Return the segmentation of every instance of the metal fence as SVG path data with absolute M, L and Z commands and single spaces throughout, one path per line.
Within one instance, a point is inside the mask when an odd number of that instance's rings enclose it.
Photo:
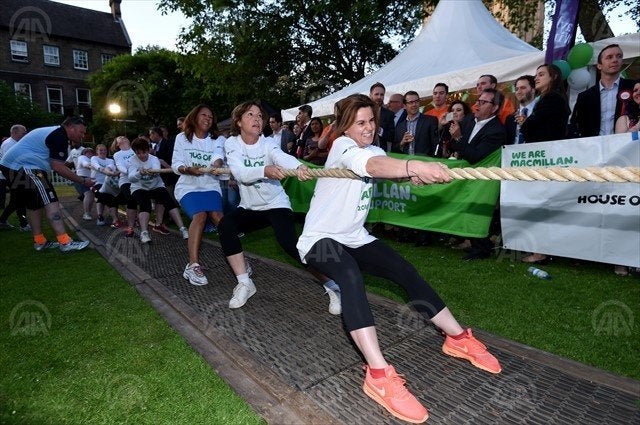
M 54 171 L 52 171 L 50 176 L 52 184 L 55 186 L 72 185 L 73 185 L 73 182 L 61 176 Z

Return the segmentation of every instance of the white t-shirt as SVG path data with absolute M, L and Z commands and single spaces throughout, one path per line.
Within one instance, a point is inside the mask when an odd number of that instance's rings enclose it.
M 297 245 L 300 256 L 303 260 L 313 245 L 318 241 L 324 238 L 329 238 L 351 248 L 356 248 L 374 241 L 375 237 L 371 236 L 363 226 L 368 213 L 372 196 L 373 183 L 360 180 L 341 178 L 318 178 L 308 213 L 305 219 L 305 224 Z M 371 177 L 366 170 L 366 162 L 373 157 L 386 155 L 384 151 L 378 147 L 372 145 L 362 148 L 358 146 L 356 142 L 345 136 L 341 136 L 334 141 L 325 164 L 325 169 L 334 168 L 346 168 L 361 176 Z
M 143 168 L 148 169 L 160 169 L 161 167 L 159 159 L 155 156 L 149 155 L 147 161 L 143 162 L 135 155 L 128 159 L 128 178 L 131 184 L 130 192 L 132 193 L 139 189 L 150 190 L 160 187 L 165 187 L 165 186 L 159 174 L 141 174 L 139 170 Z
M 104 168 L 107 168 L 111 171 L 115 171 L 116 169 L 115 163 L 113 159 L 109 158 L 100 158 L 95 154 L 91 159 L 91 167 L 92 169 L 91 174 L 91 178 L 95 180 L 97 184 L 103 184 L 107 175 L 100 171 L 98 171 Z
M 73 163 L 75 169 L 79 168 L 78 167 L 78 159 L 83 152 L 85 148 L 82 146 L 79 147 L 70 149 L 67 158 L 66 163 Z
M 225 144 L 225 154 L 232 173 L 237 181 L 240 193 L 240 207 L 251 210 L 266 210 L 278 208 L 286 208 L 291 209 L 290 201 L 279 180 L 269 179 L 264 176 L 265 167 L 271 165 L 277 165 L 287 169 L 297 169 L 301 164 L 296 158 L 283 152 L 278 144 L 271 138 L 265 138 L 261 136 L 255 144 L 251 145 L 245 143 L 239 135 L 228 138 Z
M 83 177 L 91 177 L 92 173 L 91 164 L 91 159 L 85 155 L 81 155 L 77 158 L 75 166 L 77 175 Z
M 12 147 L 19 142 L 16 141 L 16 140 L 10 137 L 4 141 L 0 147 L 0 159 L 2 159 L 2 156 Z M 0 175 L 0 179 L 5 179 L 3 174 L 1 172 Z
M 200 139 L 194 134 L 190 143 L 183 132 L 176 136 L 172 161 L 172 170 L 181 176 L 175 186 L 174 194 L 178 202 L 186 193 L 195 192 L 216 191 L 221 193 L 220 185 L 218 179 L 211 174 L 205 174 L 198 176 L 182 174 L 178 173 L 178 168 L 182 166 L 189 167 L 197 167 L 204 168 L 212 166 L 215 161 L 219 159 L 224 159 L 224 153 L 221 145 L 212 140 L 208 134 L 205 139 Z
M 107 176 L 104 182 L 98 191 L 101 193 L 105 193 L 109 194 L 113 196 L 118 196 L 120 191 L 119 186 L 119 176 Z
M 128 160 L 131 156 L 135 156 L 134 151 L 130 148 L 123 151 L 118 151 L 114 153 L 113 157 L 117 167 L 117 170 L 120 172 L 119 185 L 121 187 L 125 184 L 130 183 L 128 177 Z

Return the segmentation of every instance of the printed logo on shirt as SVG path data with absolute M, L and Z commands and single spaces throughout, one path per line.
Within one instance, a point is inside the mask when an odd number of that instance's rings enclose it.
M 212 154 L 208 152 L 196 149 L 190 149 L 186 151 L 188 157 L 191 161 L 191 166 L 194 166 L 202 168 L 208 167 L 211 164 Z

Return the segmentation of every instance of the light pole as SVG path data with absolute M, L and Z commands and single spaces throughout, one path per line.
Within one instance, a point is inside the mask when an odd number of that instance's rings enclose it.
M 108 110 L 110 114 L 116 117 L 122 112 L 122 108 L 121 107 L 118 103 L 114 102 L 113 102 L 108 105 Z M 122 134 L 126 137 L 127 126 L 127 122 L 136 122 L 135 120 L 131 120 L 115 118 L 114 117 L 113 121 L 118 122 L 123 122 L 124 124 L 124 134 Z

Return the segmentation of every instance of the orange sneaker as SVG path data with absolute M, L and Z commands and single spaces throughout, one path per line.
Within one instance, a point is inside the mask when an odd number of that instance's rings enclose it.
M 457 340 L 447 335 L 442 348 L 443 352 L 451 356 L 468 360 L 475 366 L 481 369 L 495 374 L 500 373 L 502 369 L 497 359 L 487 351 L 486 346 L 476 339 L 472 334 L 471 329 L 467 329 L 465 337 Z
M 429 415 L 427 410 L 422 405 L 407 389 L 405 385 L 405 379 L 398 375 L 393 367 L 389 365 L 385 369 L 385 377 L 376 379 L 371 376 L 369 367 L 365 365 L 366 374 L 363 389 L 366 394 L 385 408 L 390 413 L 394 416 L 405 421 L 413 423 L 423 423 L 428 419 Z

